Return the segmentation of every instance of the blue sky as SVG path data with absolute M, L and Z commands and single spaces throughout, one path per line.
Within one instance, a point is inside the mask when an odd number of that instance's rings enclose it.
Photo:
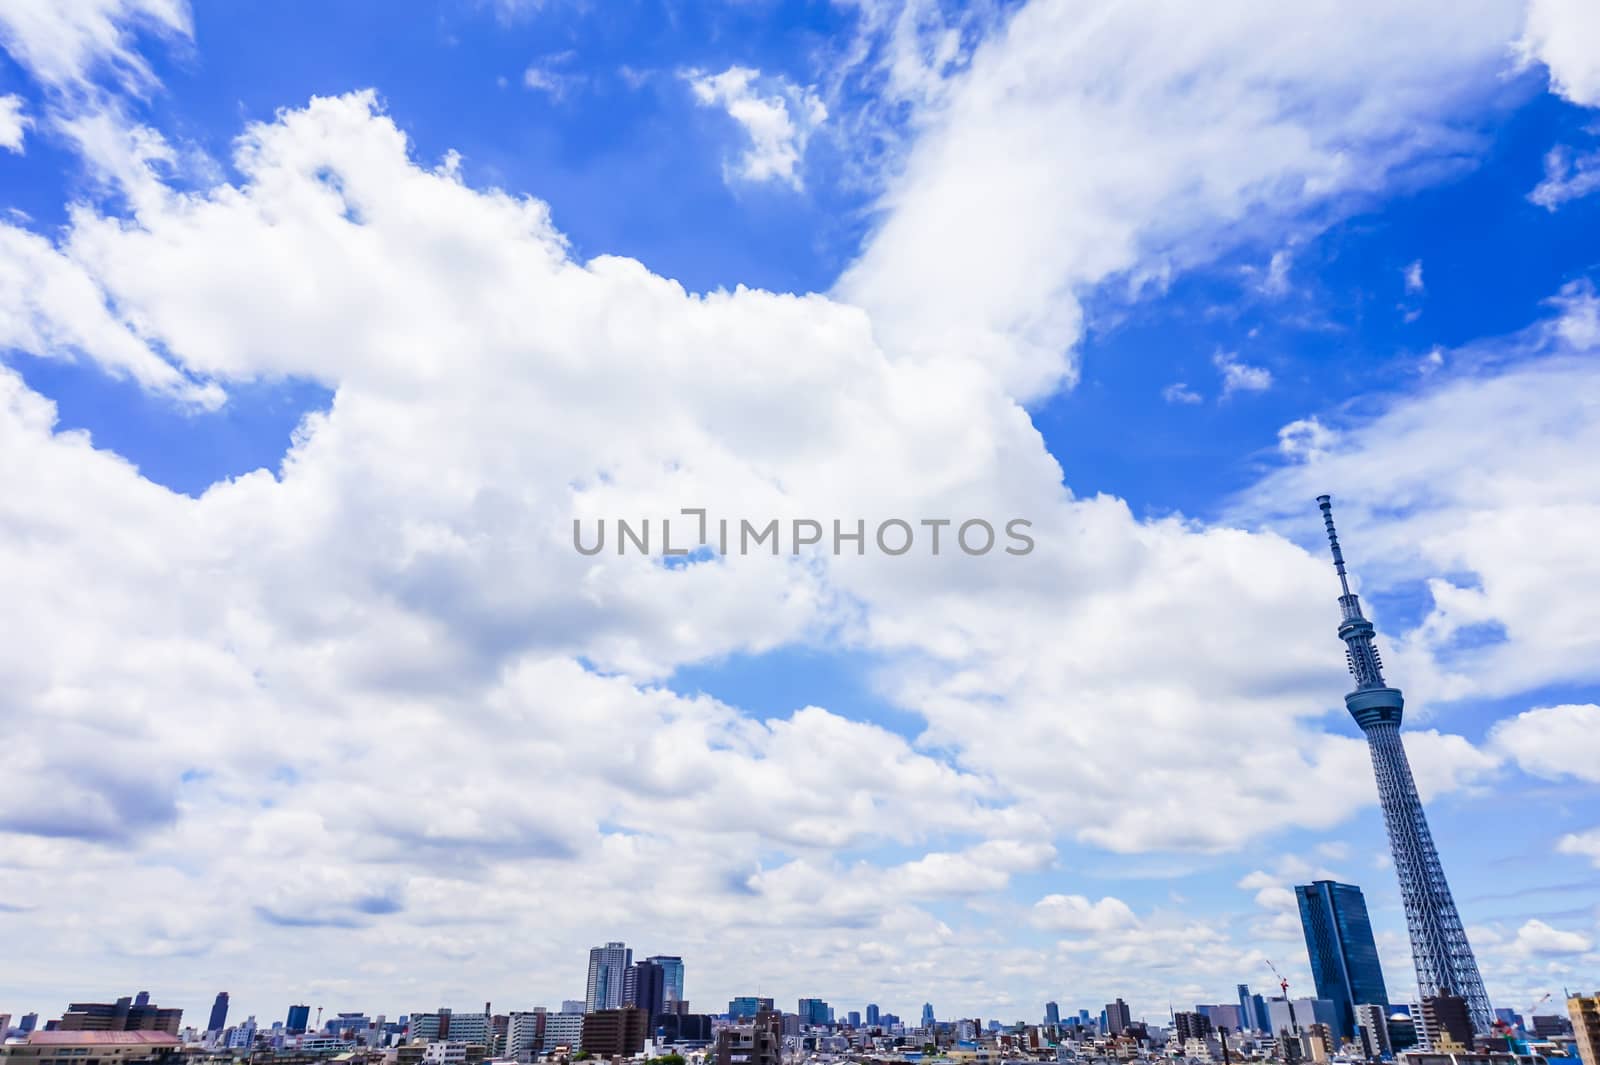
M 1239 5 L 1229 18 L 1103 10 L 1099 4 L 649 3 L 193 4 L 98 0 L 68 11 L 29 2 L 0 19 L 0 385 L 0 561 L 20 642 L 0 660 L 18 784 L 0 803 L 0 928 L 51 959 L 36 976 L 0 978 L 0 1013 L 139 986 L 197 1012 L 219 986 L 264 1020 L 313 995 L 331 1009 L 555 1005 L 579 992 L 585 947 L 612 938 L 685 956 L 697 1007 L 750 991 L 1009 1019 L 1124 997 L 1147 1013 L 1269 984 L 1266 958 L 1310 988 L 1286 886 L 1325 874 L 1364 886 L 1395 998 L 1411 983 L 1404 924 L 1359 734 L 1343 713 L 1333 585 L 1311 496 L 1330 490 L 1395 682 L 1410 694 L 1411 747 L 1442 853 L 1496 1004 L 1520 1008 L 1600 964 L 1596 571 L 1585 540 L 1600 503 L 1590 476 L 1596 424 L 1599 25 L 1563 0 L 1402 13 Z M 753 516 L 1028 515 L 1044 546 L 1035 560 L 582 560 L 565 543 L 571 518 L 671 513 L 682 504 Z M 780 942 L 760 959 L 729 945 L 758 930 Z M 1400 53 L 1433 16 L 1457 27 Z

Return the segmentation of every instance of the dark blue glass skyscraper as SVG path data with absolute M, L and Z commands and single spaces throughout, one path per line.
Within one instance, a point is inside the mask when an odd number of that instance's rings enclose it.
M 1356 1030 L 1355 1006 L 1366 1004 L 1388 1005 L 1387 991 L 1364 898 L 1360 887 L 1323 880 L 1295 888 L 1310 963 L 1318 998 L 1332 1000 L 1341 1018 L 1343 1035 L 1353 1036 Z

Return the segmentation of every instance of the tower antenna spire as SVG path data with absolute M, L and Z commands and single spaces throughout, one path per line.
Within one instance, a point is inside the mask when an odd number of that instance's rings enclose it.
M 1343 595 L 1350 596 L 1345 564 L 1331 512 L 1331 496 L 1325 494 L 1317 497 L 1317 501 L 1322 513 L 1336 571 L 1340 579 Z

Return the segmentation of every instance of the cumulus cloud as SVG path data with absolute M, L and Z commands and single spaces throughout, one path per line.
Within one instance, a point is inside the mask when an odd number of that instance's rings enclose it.
M 1588 858 L 1600 869 L 1600 826 L 1586 831 L 1565 834 L 1558 839 L 1556 849 L 1559 853 L 1580 856 Z
M 1240 361 L 1236 354 L 1218 351 L 1213 357 L 1213 363 L 1222 378 L 1222 390 L 1221 397 L 1225 399 L 1238 392 L 1261 392 L 1271 388 L 1273 380 L 1271 372 L 1267 368 L 1251 365 Z
M 1600 706 L 1592 704 L 1570 705 L 1534 708 L 1496 724 L 1489 735 L 1491 743 L 1510 757 L 1526 772 L 1556 780 L 1567 776 L 1600 783 Z
M 827 119 L 827 109 L 813 89 L 797 86 L 780 76 L 764 76 L 754 68 L 735 66 L 716 74 L 693 70 L 684 73 L 696 100 L 701 106 L 720 107 L 742 128 L 750 143 L 735 163 L 724 169 L 730 179 L 754 182 L 776 181 L 800 190 L 803 186 L 801 165 L 810 136 Z
M 1581 954 L 1592 950 L 1595 942 L 1590 936 L 1574 931 L 1558 929 L 1538 919 L 1530 919 L 1518 929 L 1512 948 L 1521 954 L 1539 956 Z
M 1093 901 L 1082 895 L 1050 894 L 1039 900 L 1033 907 L 1032 918 L 1036 926 L 1054 931 L 1087 932 L 1111 932 L 1138 926 L 1138 919 L 1130 907 L 1120 899 L 1109 896 Z
M 1339 440 L 1338 434 L 1324 425 L 1315 417 L 1298 419 L 1280 428 L 1278 432 L 1278 449 L 1284 456 L 1297 461 L 1310 461 L 1324 456 Z
M 1423 270 L 1420 258 L 1407 265 L 1403 271 L 1403 276 L 1405 291 L 1409 294 L 1421 294 L 1424 290 Z
M 1586 0 L 1529 0 L 1525 25 L 1518 47 L 1525 60 L 1543 63 L 1548 67 L 1551 91 L 1576 104 L 1591 107 L 1600 106 L 1600 10 Z

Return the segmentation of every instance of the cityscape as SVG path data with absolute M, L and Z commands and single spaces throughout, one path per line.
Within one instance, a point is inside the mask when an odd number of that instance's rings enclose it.
M 1264 994 L 1237 983 L 1237 1000 L 1173 1009 L 1165 1016 L 1136 1018 L 1120 996 L 1096 1009 L 1048 1000 L 1037 1019 L 940 1018 L 933 1003 L 925 1002 L 913 1021 L 869 1003 L 850 1009 L 819 997 L 799 998 L 793 1011 L 762 995 L 735 997 L 721 1011 L 695 1010 L 687 993 L 683 956 L 658 954 L 636 960 L 627 943 L 613 940 L 590 950 L 583 998 L 496 1012 L 488 1001 L 480 1012 L 451 1006 L 389 1013 L 340 1011 L 324 1018 L 322 1006 L 290 1005 L 283 1019 L 229 1021 L 229 993 L 219 992 L 203 1027 L 183 1024 L 183 1010 L 159 1007 L 146 991 L 111 1002 L 76 1002 L 41 1026 L 39 1013 L 0 1014 L 0 1056 L 26 1064 L 67 1054 L 83 1065 L 248 1059 L 285 1065 L 378 1060 L 392 1065 L 445 1065 L 597 1059 L 780 1065 L 786 1062 L 945 1062 L 1167 1060 L 1207 1064 L 1237 1059 L 1284 1063 L 1401 1061 L 1408 1065 L 1545 1065 L 1565 1058 L 1600 1065 L 1600 991 L 1566 995 L 1544 1014 L 1548 994 L 1525 1010 L 1491 1006 L 1431 837 L 1401 737 L 1403 693 L 1386 682 L 1372 626 L 1351 586 L 1328 495 L 1317 498 L 1341 592 L 1339 628 L 1355 687 L 1344 701 L 1367 738 L 1409 925 L 1418 1001 L 1395 1002 L 1387 987 L 1361 886 L 1320 879 L 1294 888 L 1315 993 L 1292 996 L 1286 978 Z
M 1600 1065 L 1600 0 L 0 0 L 0 1065 Z

